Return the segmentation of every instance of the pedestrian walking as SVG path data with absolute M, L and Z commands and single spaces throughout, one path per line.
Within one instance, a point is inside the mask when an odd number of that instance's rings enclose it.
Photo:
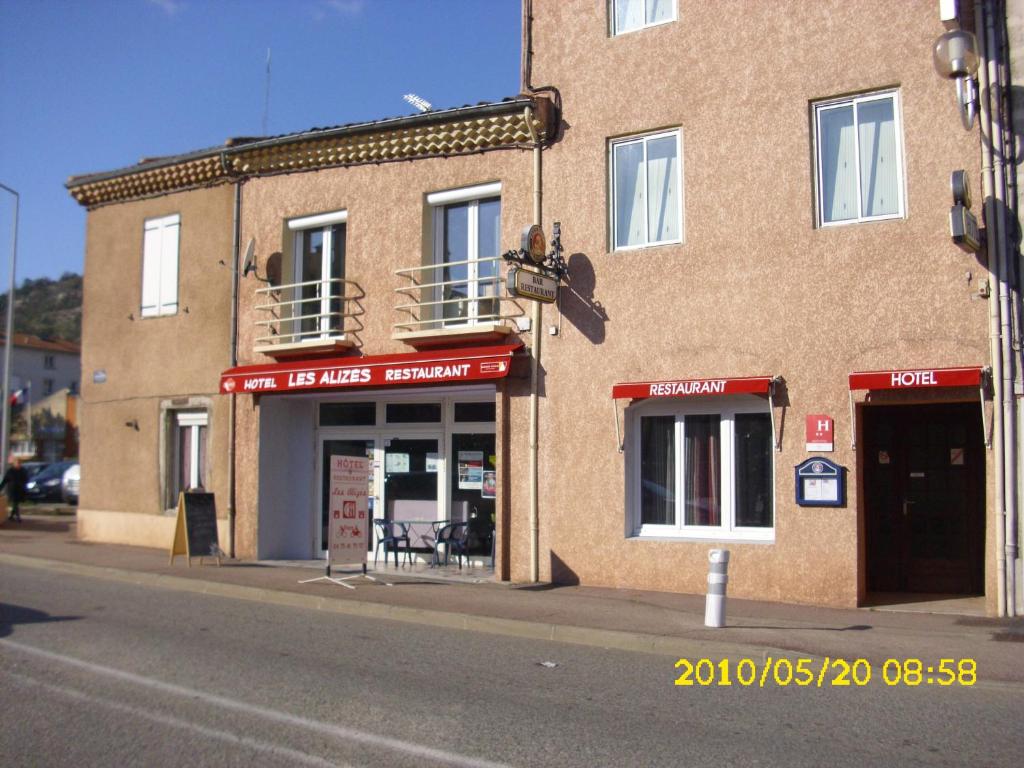
M 26 484 L 28 479 L 27 471 L 21 465 L 21 459 L 12 456 L 9 467 L 0 482 L 0 492 L 6 487 L 7 496 L 10 506 L 10 519 L 22 523 L 19 506 L 25 497 Z

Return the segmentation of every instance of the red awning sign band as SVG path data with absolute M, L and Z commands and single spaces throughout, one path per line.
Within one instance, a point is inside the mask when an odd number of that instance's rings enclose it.
M 228 370 L 221 374 L 220 392 L 227 394 L 281 392 L 358 387 L 379 387 L 463 382 L 504 378 L 508 375 L 513 354 L 521 345 L 502 346 L 376 356 L 336 358 L 239 367 Z
M 961 367 L 959 368 L 901 370 L 886 371 L 858 372 L 849 374 L 849 389 L 854 390 L 889 390 L 946 387 L 980 387 L 983 379 L 983 367 Z
M 612 395 L 613 399 L 636 399 L 656 397 L 683 397 L 709 395 L 770 394 L 773 377 L 749 377 L 747 378 L 728 378 L 681 380 L 614 384 Z

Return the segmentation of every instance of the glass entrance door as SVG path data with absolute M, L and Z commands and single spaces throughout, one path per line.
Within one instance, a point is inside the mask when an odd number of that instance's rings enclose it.
M 401 522 L 406 525 L 410 535 L 410 543 L 413 548 L 432 548 L 433 523 L 440 519 L 439 486 L 438 478 L 443 469 L 443 461 L 439 448 L 440 436 L 421 437 L 385 438 L 383 447 L 384 461 L 383 517 L 392 522 Z
M 356 438 L 354 439 L 325 439 L 321 441 L 320 462 L 321 474 L 320 505 L 319 550 L 321 558 L 325 555 L 327 544 L 327 528 L 329 520 L 330 482 L 330 460 L 332 456 L 366 456 L 370 462 L 370 472 L 368 482 L 368 515 L 371 521 L 375 516 L 375 440 L 371 438 Z M 368 550 L 373 551 L 373 535 L 368 538 Z

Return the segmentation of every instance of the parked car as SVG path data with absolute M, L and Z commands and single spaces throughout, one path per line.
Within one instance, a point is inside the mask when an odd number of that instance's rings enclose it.
M 62 483 L 62 495 L 65 503 L 70 504 L 77 505 L 78 501 L 80 476 L 80 465 L 75 463 L 64 472 Z
M 59 502 L 63 500 L 63 483 L 64 473 L 74 465 L 77 466 L 78 462 L 74 461 L 59 461 L 51 464 L 40 471 L 26 483 L 26 498 L 30 501 L 46 501 Z
M 27 479 L 31 480 L 38 473 L 48 466 L 49 462 L 35 461 L 22 462 L 22 466 L 26 471 L 27 475 Z

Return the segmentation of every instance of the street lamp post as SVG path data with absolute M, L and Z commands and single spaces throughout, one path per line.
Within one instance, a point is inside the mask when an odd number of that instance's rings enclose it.
M 18 192 L 0 182 L 0 188 L 14 196 L 14 221 L 12 237 L 12 247 L 9 268 L 9 290 L 7 306 L 6 333 L 4 348 L 4 366 L 2 380 L 2 395 L 3 399 L 2 410 L 2 436 L 0 436 L 0 472 L 4 471 L 7 466 L 9 451 L 11 409 L 10 400 L 10 383 L 13 340 L 14 302 L 18 224 L 20 196 Z

